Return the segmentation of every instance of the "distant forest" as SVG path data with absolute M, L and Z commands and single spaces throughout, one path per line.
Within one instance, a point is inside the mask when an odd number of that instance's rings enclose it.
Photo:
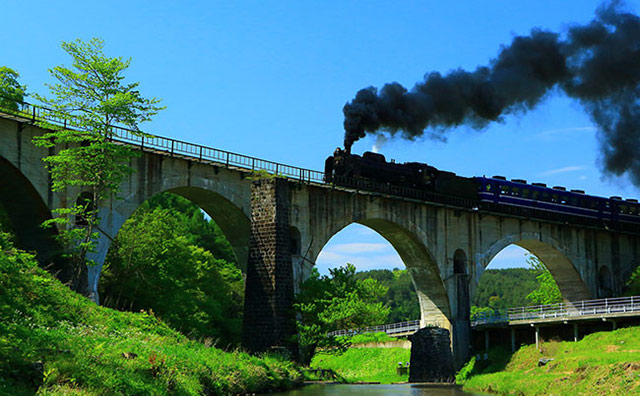
M 531 268 L 510 268 L 508 269 L 489 269 L 484 272 L 472 300 L 472 312 L 492 310 L 499 310 L 504 308 L 524 306 L 533 304 L 526 297 L 540 286 L 536 276 L 540 273 Z M 382 302 L 391 309 L 388 319 L 388 323 L 419 319 L 420 315 L 419 303 L 410 274 L 405 270 L 395 269 L 393 270 L 374 270 L 358 272 L 355 276 L 359 279 L 373 278 L 377 280 L 389 289 L 387 294 L 382 298 Z

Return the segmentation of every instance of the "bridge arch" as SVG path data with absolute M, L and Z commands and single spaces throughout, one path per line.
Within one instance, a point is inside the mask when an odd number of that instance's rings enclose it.
M 326 234 L 311 260 L 315 262 L 319 254 L 331 238 L 349 225 L 355 223 L 363 225 L 373 230 L 389 242 L 399 255 L 408 272 L 410 273 L 419 301 L 421 317 L 421 327 L 431 324 L 451 329 L 451 310 L 448 296 L 441 278 L 436 260 L 423 241 L 427 240 L 426 235 L 417 229 L 412 231 L 399 224 L 384 218 L 364 218 L 356 221 L 346 222 L 330 232 Z
M 40 194 L 25 174 L 4 157 L 0 156 L 0 212 L 0 216 L 6 218 L 0 220 L 8 222 L 9 231 L 14 234 L 16 244 L 19 248 L 36 253 L 36 257 L 41 264 L 48 267 L 64 282 L 71 280 L 72 274 L 71 268 L 66 267 L 60 258 L 61 248 L 55 238 L 57 233 L 55 228 L 42 228 L 41 224 L 52 217 L 50 210 Z
M 528 251 L 540 259 L 545 266 L 551 273 L 558 286 L 565 301 L 578 301 L 588 299 L 592 297 L 586 282 L 584 280 L 569 257 L 564 248 L 554 239 L 547 235 L 536 233 L 524 233 L 516 235 L 508 235 L 490 245 L 488 249 L 481 255 L 477 263 L 479 275 L 477 279 L 495 256 L 505 248 L 510 245 L 516 245 Z
M 113 199 L 102 206 L 100 210 L 102 232 L 99 237 L 97 252 L 89 257 L 100 264 L 89 268 L 89 295 L 94 301 L 99 302 L 98 289 L 98 284 L 102 267 L 111 243 L 124 223 L 142 203 L 156 194 L 169 192 L 184 197 L 198 206 L 219 226 L 225 237 L 230 243 L 239 265 L 245 271 L 248 255 L 248 245 L 250 230 L 250 221 L 247 214 L 250 203 L 248 192 L 244 203 L 241 194 L 228 188 L 223 182 L 217 182 L 205 177 L 194 177 L 186 184 L 182 178 L 165 177 L 143 188 L 129 187 L 122 189 L 131 193 L 122 200 Z

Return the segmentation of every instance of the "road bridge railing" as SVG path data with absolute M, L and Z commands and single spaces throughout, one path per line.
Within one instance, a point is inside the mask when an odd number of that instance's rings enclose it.
M 629 297 L 624 297 L 597 299 L 554 304 L 531 306 L 512 308 L 493 314 L 479 314 L 473 317 L 471 322 L 472 326 L 476 326 L 494 324 L 506 324 L 525 321 L 550 321 L 568 319 L 576 319 L 592 317 L 621 316 L 628 314 L 636 314 L 640 315 L 640 296 L 633 296 Z
M 329 336 L 352 336 L 360 334 L 369 333 L 384 332 L 390 335 L 412 333 L 416 332 L 420 327 L 420 320 L 414 320 L 410 321 L 400 322 L 395 323 L 361 328 L 339 330 L 328 333 Z

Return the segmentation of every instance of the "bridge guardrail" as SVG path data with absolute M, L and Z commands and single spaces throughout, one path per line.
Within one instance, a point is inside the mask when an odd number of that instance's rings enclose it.
M 383 332 L 390 334 L 399 334 L 413 331 L 414 332 L 420 328 L 420 320 L 413 320 L 411 321 L 400 322 L 389 324 L 381 325 L 362 328 L 339 330 L 328 333 L 329 336 L 351 336 L 364 333 Z
M 504 324 L 516 321 L 524 321 L 544 319 L 568 319 L 594 316 L 624 314 L 637 312 L 640 316 L 640 296 L 633 296 L 579 301 L 573 302 L 510 308 L 496 314 L 480 314 L 471 319 L 471 326 L 491 324 Z M 332 336 L 351 336 L 359 334 L 375 332 L 384 332 L 391 335 L 402 333 L 414 332 L 420 329 L 420 320 L 408 321 L 362 328 L 339 330 L 327 333 Z M 437 322 L 430 323 L 426 326 L 432 325 L 440 327 L 444 324 Z
M 470 210 L 482 210 L 487 212 L 522 216 L 547 220 L 565 222 L 569 220 L 573 223 L 596 228 L 613 227 L 629 232 L 638 232 L 637 225 L 627 223 L 605 224 L 602 219 L 588 218 L 539 210 L 532 208 L 521 208 L 508 205 L 477 201 L 418 189 L 356 178 L 339 177 L 334 180 L 325 180 L 324 172 L 289 165 L 174 139 L 150 134 L 115 125 L 111 125 L 114 140 L 124 143 L 173 155 L 188 157 L 199 161 L 216 163 L 224 166 L 256 171 L 265 171 L 270 174 L 308 183 L 322 184 L 337 187 L 384 194 L 453 206 Z M 34 123 L 43 121 L 66 128 L 80 128 L 73 120 L 58 116 L 54 110 L 38 105 L 14 100 L 0 95 L 0 99 L 5 98 L 19 106 L 18 110 L 3 107 L 0 100 L 0 112 Z
M 592 316 L 621 314 L 638 312 L 640 314 L 640 296 L 634 296 L 630 297 L 621 297 L 590 300 L 544 305 L 510 308 L 497 314 L 478 314 L 471 322 L 472 326 L 491 324 L 507 323 L 517 321 L 543 320 L 546 319 L 568 319 Z
M 111 125 L 112 138 L 116 141 L 137 146 L 143 149 L 150 149 L 165 152 L 171 155 L 185 156 L 202 161 L 208 161 L 218 163 L 222 165 L 257 171 L 265 171 L 273 175 L 285 177 L 306 182 L 324 183 L 324 173 L 312 170 L 284 164 L 192 143 L 146 133 L 115 125 Z M 9 115 L 22 118 L 33 123 L 42 121 L 66 128 L 82 128 L 71 120 L 57 116 L 55 111 L 45 107 L 25 102 L 14 101 L 18 106 L 18 110 L 0 107 L 1 111 Z

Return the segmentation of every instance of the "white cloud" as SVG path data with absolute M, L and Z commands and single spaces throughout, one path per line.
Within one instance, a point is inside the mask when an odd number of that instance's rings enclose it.
M 563 173 L 578 171 L 586 169 L 586 166 L 581 165 L 579 166 L 568 166 L 566 167 L 549 170 L 538 174 L 538 176 L 548 176 Z
M 326 250 L 322 250 L 318 256 L 317 261 L 331 262 L 332 263 L 341 262 L 345 260 L 346 258 L 347 257 L 339 254 L 337 254 Z
M 327 250 L 331 252 L 353 254 L 375 252 L 381 252 L 387 250 L 392 249 L 389 244 L 379 243 L 368 243 L 355 242 L 349 243 L 338 244 L 330 246 Z
M 596 128 L 592 126 L 586 126 L 582 127 L 576 127 L 556 129 L 542 131 L 532 136 L 535 138 L 547 139 L 551 139 L 563 136 L 568 134 L 577 133 L 591 132 L 596 131 Z
M 505 268 L 524 267 L 529 267 L 526 261 L 526 255 L 528 251 L 516 245 L 510 245 L 501 251 L 493 258 L 489 264 L 488 268 L 495 269 Z

